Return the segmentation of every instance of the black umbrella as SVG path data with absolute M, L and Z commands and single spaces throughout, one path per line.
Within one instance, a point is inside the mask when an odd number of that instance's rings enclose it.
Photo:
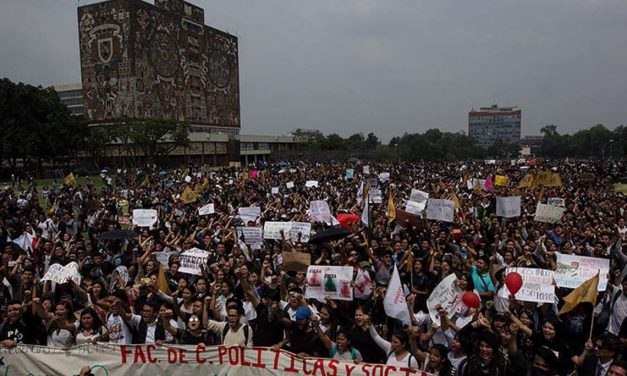
M 334 227 L 322 231 L 310 237 L 309 242 L 313 244 L 318 244 L 335 240 L 341 239 L 352 234 L 349 230 L 341 227 Z
M 133 231 L 129 230 L 116 229 L 116 230 L 105 232 L 100 235 L 100 239 L 103 240 L 118 240 L 130 238 L 137 236 L 137 233 Z

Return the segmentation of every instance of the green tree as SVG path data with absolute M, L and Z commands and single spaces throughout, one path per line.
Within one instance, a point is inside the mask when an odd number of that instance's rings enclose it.
M 171 120 L 159 119 L 150 119 L 143 121 L 132 121 L 126 124 L 125 127 L 128 134 L 128 140 L 132 145 L 133 149 L 135 149 L 134 156 L 142 155 L 149 164 L 154 163 L 168 155 L 178 147 L 184 147 L 189 145 L 189 141 L 188 137 L 189 131 L 189 125 Z

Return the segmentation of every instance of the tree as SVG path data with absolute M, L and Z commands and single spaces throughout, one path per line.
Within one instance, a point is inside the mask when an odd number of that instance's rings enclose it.
M 127 138 L 120 134 L 117 134 L 118 139 L 123 139 L 128 146 L 132 149 L 131 154 L 136 158 L 141 155 L 145 158 L 148 164 L 154 163 L 168 155 L 178 147 L 184 147 L 189 145 L 189 125 L 171 120 L 159 119 L 150 119 L 143 121 L 132 121 L 123 125 L 120 129 L 127 133 Z

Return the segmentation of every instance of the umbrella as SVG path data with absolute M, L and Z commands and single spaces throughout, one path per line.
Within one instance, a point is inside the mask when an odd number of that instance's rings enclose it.
M 131 238 L 137 236 L 137 235 L 138 234 L 133 231 L 128 230 L 116 229 L 116 230 L 105 232 L 100 235 L 100 239 L 103 240 L 117 240 Z
M 349 229 L 351 228 L 352 223 L 359 223 L 360 221 L 360 217 L 354 214 L 341 213 L 336 216 L 337 219 L 340 224 L 341 227 Z
M 322 231 L 314 235 L 309 239 L 309 243 L 318 244 L 335 240 L 341 239 L 352 234 L 350 231 L 344 228 L 340 227 L 334 227 Z
M 167 175 L 168 173 L 167 171 L 163 170 L 159 172 L 159 175 L 164 176 L 162 175 Z

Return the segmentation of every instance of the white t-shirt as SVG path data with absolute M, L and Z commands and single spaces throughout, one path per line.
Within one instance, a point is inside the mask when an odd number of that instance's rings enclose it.
M 117 315 L 109 315 L 107 322 L 107 326 L 109 333 L 109 342 L 116 344 L 123 344 L 127 345 L 132 343 L 132 336 L 129 328 L 127 324 L 123 320 L 121 316 Z
M 611 298 L 610 303 L 614 300 L 616 294 L 620 294 L 615 303 L 611 307 L 610 319 L 608 327 L 608 332 L 617 336 L 623 321 L 627 315 L 627 298 L 620 287 L 614 286 L 614 293 Z

